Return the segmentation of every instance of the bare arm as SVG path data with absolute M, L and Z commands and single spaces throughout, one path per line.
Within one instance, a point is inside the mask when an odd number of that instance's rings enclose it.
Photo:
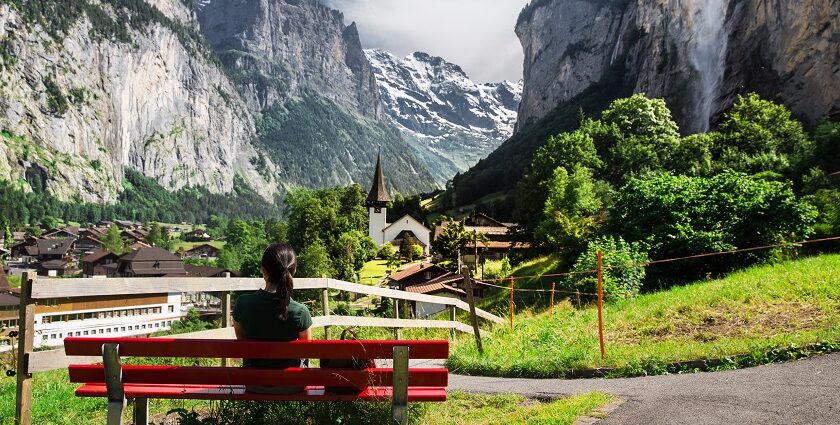
M 241 325 L 236 321 L 232 321 L 234 330 L 235 332 L 236 339 L 242 339 Z
M 308 341 L 312 340 L 311 333 L 311 328 L 308 328 L 298 333 L 298 340 L 307 341 Z

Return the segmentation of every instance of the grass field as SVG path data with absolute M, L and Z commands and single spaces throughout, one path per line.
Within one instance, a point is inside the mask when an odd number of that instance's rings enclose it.
M 360 283 L 370 285 L 376 284 L 386 273 L 387 267 L 386 260 L 375 259 L 365 263 L 365 264 L 359 274 Z
M 481 357 L 472 344 L 459 344 L 449 358 L 450 369 L 462 373 L 501 376 L 558 377 L 573 369 L 600 367 L 615 367 L 617 376 L 656 373 L 665 362 L 714 358 L 743 353 L 754 353 L 758 359 L 764 351 L 779 347 L 797 347 L 816 342 L 835 342 L 840 340 L 840 255 L 835 254 L 747 269 L 718 280 L 700 282 L 666 291 L 644 295 L 604 307 L 607 358 L 601 360 L 597 336 L 597 314 L 594 308 L 575 309 L 567 300 L 558 305 L 553 316 L 544 310 L 527 311 L 517 315 L 515 330 L 500 326 L 484 343 L 485 354 Z
M 415 422 L 432 425 L 467 424 L 572 424 L 579 416 L 587 414 L 609 402 L 613 397 L 602 393 L 584 394 L 549 402 L 542 402 L 515 395 L 475 395 L 453 392 L 446 403 L 412 403 L 412 416 L 416 418 Z M 265 423 L 280 423 L 271 421 L 272 416 L 284 417 L 283 424 L 309 423 L 308 409 L 322 413 L 334 422 L 318 421 L 319 424 L 338 423 L 389 423 L 381 418 L 365 418 L 370 415 L 389 416 L 391 406 L 387 403 L 371 403 L 356 405 L 337 403 L 286 403 L 282 404 L 234 403 L 221 410 L 216 403 L 193 400 L 150 400 L 150 415 L 154 423 L 163 423 L 165 413 L 173 409 L 183 409 L 189 412 L 196 411 L 201 416 L 215 416 L 221 423 L 258 423 L 249 419 L 244 422 L 240 419 L 257 416 Z M 104 399 L 75 397 L 73 392 L 76 385 L 69 383 L 66 369 L 34 374 L 34 389 L 33 424 L 75 425 L 105 422 L 106 403 Z M 15 382 L 13 378 L 3 378 L 0 382 L 0 425 L 13 425 L 15 412 Z M 174 423 L 177 414 L 167 416 L 167 423 Z M 130 415 L 131 405 L 125 411 L 126 419 Z M 302 417 L 290 417 L 296 413 Z

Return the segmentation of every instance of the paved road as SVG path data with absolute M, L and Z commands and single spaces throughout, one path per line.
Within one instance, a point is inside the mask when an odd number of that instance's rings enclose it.
M 791 362 L 730 371 L 634 378 L 573 380 L 547 379 L 542 380 L 476 377 L 450 375 L 450 389 L 486 393 L 516 393 L 539 398 L 550 398 L 599 390 L 616 395 L 625 401 L 601 424 L 840 424 L 840 352 Z

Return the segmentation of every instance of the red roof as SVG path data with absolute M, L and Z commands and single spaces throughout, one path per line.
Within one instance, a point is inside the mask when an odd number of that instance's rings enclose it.
M 454 293 L 461 296 L 466 296 L 466 291 L 438 282 L 433 282 L 431 281 L 426 283 L 409 286 L 404 289 L 408 292 L 423 294 L 431 294 L 444 291 L 447 292 Z
M 387 277 L 394 281 L 400 281 L 410 277 L 420 272 L 426 271 L 430 268 L 438 268 L 440 267 L 429 262 L 422 262 L 420 263 L 411 264 L 402 270 L 396 272 Z

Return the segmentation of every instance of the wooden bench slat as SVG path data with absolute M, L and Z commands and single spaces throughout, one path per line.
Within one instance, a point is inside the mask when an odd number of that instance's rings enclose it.
M 127 365 L 122 367 L 122 383 L 127 384 L 166 384 L 175 383 L 189 385 L 254 385 L 333 386 L 342 387 L 389 386 L 393 385 L 393 370 L 389 368 L 349 369 L 327 368 L 300 368 L 272 369 L 229 367 L 143 366 Z M 448 385 L 448 370 L 444 368 L 410 368 L 409 373 L 409 385 L 420 387 L 444 387 Z M 104 383 L 104 367 L 100 365 L 69 365 L 70 383 Z
M 393 348 L 397 346 L 406 346 L 410 348 L 410 358 L 415 359 L 448 359 L 448 340 L 409 341 L 365 340 L 344 340 L 276 342 L 266 341 L 201 339 L 147 338 L 102 338 L 68 337 L 64 341 L 66 355 L 87 356 L 100 356 L 103 343 L 120 343 L 120 357 L 184 357 L 207 358 L 278 358 L 367 359 L 390 359 L 393 355 Z
M 307 387 L 306 391 L 297 394 L 283 395 L 263 394 L 247 392 L 244 386 L 190 385 L 141 385 L 129 384 L 124 386 L 126 398 L 167 399 L 237 400 L 282 401 L 332 401 L 383 400 L 390 400 L 392 395 L 392 387 L 369 387 L 356 394 L 337 394 L 325 393 L 322 387 Z M 415 402 L 433 402 L 446 401 L 446 389 L 441 387 L 409 387 L 408 394 L 408 401 Z M 108 395 L 104 384 L 86 384 L 76 390 L 76 396 L 85 397 L 104 397 Z

